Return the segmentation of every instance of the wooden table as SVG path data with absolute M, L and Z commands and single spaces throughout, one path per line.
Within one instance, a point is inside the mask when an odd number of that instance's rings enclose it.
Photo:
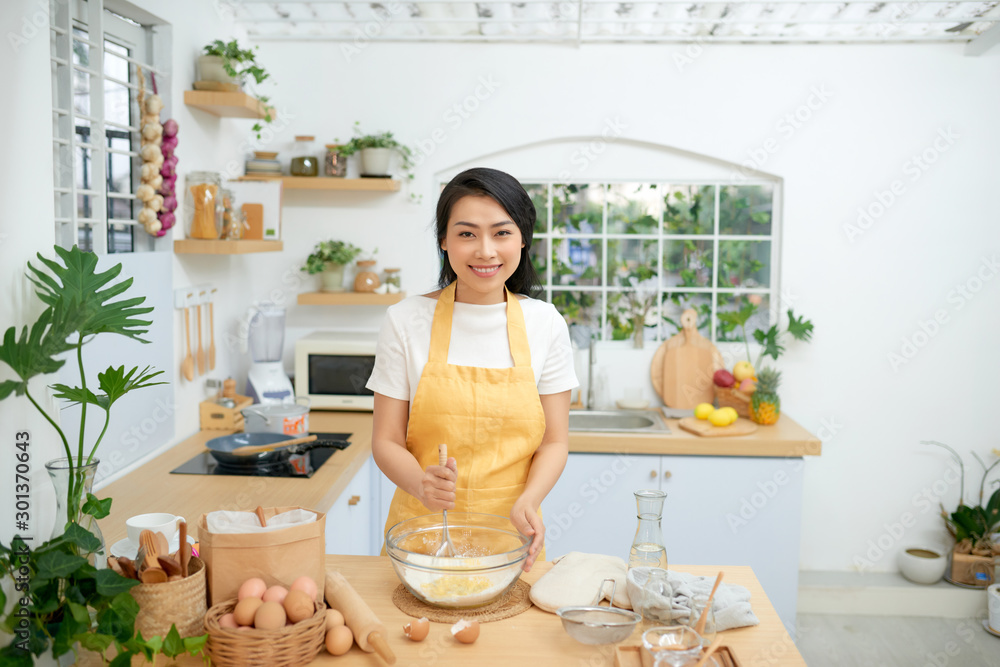
M 615 645 L 593 646 L 580 644 L 566 634 L 558 617 L 534 607 L 515 617 L 481 625 L 480 638 L 472 645 L 461 645 L 451 636 L 448 624 L 432 623 L 429 637 L 419 644 L 406 640 L 401 627 L 411 619 L 393 605 L 391 595 L 399 583 L 387 557 L 339 556 L 327 555 L 327 566 L 343 573 L 387 628 L 389 642 L 398 659 L 397 665 L 404 667 L 420 665 L 478 667 L 519 665 L 609 666 L 614 664 Z M 783 626 L 750 567 L 677 566 L 673 569 L 713 577 L 723 568 L 726 582 L 743 585 L 750 590 L 752 607 L 760 622 L 758 626 L 731 630 L 723 633 L 724 643 L 730 646 L 744 667 L 769 667 L 802 666 L 806 664 Z M 377 667 L 385 663 L 374 654 L 366 654 L 356 644 L 348 654 L 336 658 L 322 651 L 313 664 Z M 532 571 L 523 575 L 522 580 L 531 584 L 551 568 L 552 563 L 536 563 Z M 619 645 L 639 644 L 642 628 L 637 628 L 633 636 Z

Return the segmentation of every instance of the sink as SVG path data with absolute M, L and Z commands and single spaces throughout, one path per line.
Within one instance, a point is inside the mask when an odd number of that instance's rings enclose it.
M 636 410 L 616 410 L 612 411 L 569 411 L 569 431 L 606 432 L 646 432 L 669 433 L 669 429 L 661 416 L 656 411 Z

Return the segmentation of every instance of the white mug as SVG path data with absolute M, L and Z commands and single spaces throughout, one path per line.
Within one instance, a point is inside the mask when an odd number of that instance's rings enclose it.
M 167 513 L 148 513 L 131 517 L 126 522 L 127 535 L 130 542 L 137 548 L 139 547 L 139 537 L 143 529 L 161 533 L 166 537 L 168 544 L 172 543 L 181 522 L 185 521 L 183 517 Z
M 1000 632 L 1000 584 L 994 583 L 988 587 L 987 591 L 988 605 L 988 615 L 990 627 L 996 632 Z

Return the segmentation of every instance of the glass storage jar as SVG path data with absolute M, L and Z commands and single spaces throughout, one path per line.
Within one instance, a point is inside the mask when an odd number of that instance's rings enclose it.
M 313 148 L 314 136 L 300 135 L 295 137 L 295 142 L 293 146 L 292 155 L 290 166 L 290 174 L 293 176 L 314 177 L 318 175 L 318 170 L 319 162 Z
M 186 233 L 188 238 L 199 239 L 216 239 L 220 236 L 222 202 L 220 193 L 221 177 L 219 173 L 198 171 L 189 173 L 186 178 L 185 194 L 187 217 Z
M 381 285 L 380 280 L 378 275 L 375 271 L 376 260 L 361 260 L 357 262 L 358 270 L 355 277 L 354 286 L 354 291 L 359 292 L 372 292 Z
M 324 160 L 324 174 L 328 177 L 345 177 L 347 172 L 347 156 L 340 154 L 341 145 L 337 144 L 327 144 Z
M 400 268 L 386 268 L 384 271 L 384 282 L 387 286 L 391 286 L 395 287 L 397 292 L 401 290 L 401 281 Z

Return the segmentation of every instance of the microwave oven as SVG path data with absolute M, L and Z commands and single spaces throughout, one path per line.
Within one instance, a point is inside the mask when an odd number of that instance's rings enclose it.
M 352 333 L 314 332 L 297 340 L 295 344 L 295 396 L 309 396 L 311 409 L 372 411 L 374 403 L 374 393 L 365 387 L 374 367 L 377 333 Z

